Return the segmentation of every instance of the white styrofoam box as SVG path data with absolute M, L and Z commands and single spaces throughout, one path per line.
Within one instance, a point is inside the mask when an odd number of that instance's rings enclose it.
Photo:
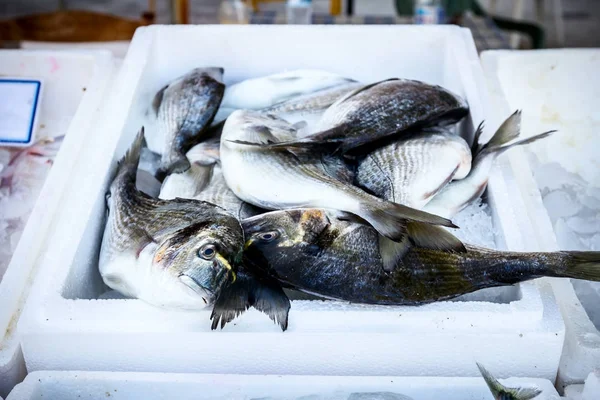
M 210 332 L 209 309 L 195 312 L 159 309 L 137 300 L 98 300 L 105 288 L 97 269 L 98 250 L 104 225 L 106 189 L 119 159 L 139 129 L 154 93 L 166 82 L 199 65 L 224 66 L 226 83 L 293 68 L 320 68 L 368 82 L 396 76 L 440 84 L 466 97 L 471 107 L 471 117 L 461 126 L 465 134 L 487 116 L 487 94 L 484 79 L 470 31 L 456 27 L 370 26 L 156 26 L 138 29 L 117 79 L 103 123 L 86 147 L 66 195 L 53 240 L 42 261 L 41 270 L 19 326 L 25 332 L 22 343 L 28 370 L 88 370 L 274 374 L 478 376 L 476 359 L 501 375 L 555 378 L 563 341 L 564 326 L 550 288 L 529 283 L 495 290 L 501 300 L 487 301 L 484 294 L 473 295 L 470 301 L 441 302 L 420 307 L 366 306 L 327 301 L 293 301 L 288 331 L 283 332 L 258 311 L 250 310 L 221 331 Z M 501 157 L 489 184 L 489 198 L 500 249 L 525 250 L 529 245 L 529 237 L 522 234 L 523 208 L 512 196 L 515 180 Z M 488 122 L 485 134 L 488 138 L 500 122 Z
M 83 50 L 87 51 L 92 50 L 105 50 L 110 51 L 115 58 L 125 58 L 130 41 L 117 41 L 95 42 L 50 42 L 28 41 L 22 41 L 20 45 L 22 49 L 35 50 Z
M 600 62 L 600 49 L 570 49 L 566 50 L 522 51 L 494 51 L 484 52 L 481 57 L 496 110 L 503 113 L 509 109 L 523 108 L 523 129 L 542 131 L 552 127 L 559 130 L 552 139 L 565 142 L 565 153 L 573 151 L 569 148 L 570 139 L 575 135 L 599 134 L 592 126 L 598 126 L 598 96 L 600 92 L 600 81 L 596 77 Z M 558 382 L 562 385 L 581 383 L 592 370 L 600 368 L 600 331 L 594 324 L 580 301 L 576 289 L 570 280 L 550 279 L 566 325 L 565 345 L 559 369 Z M 506 155 L 514 171 L 521 196 L 527 210 L 526 215 L 530 218 L 532 230 L 528 234 L 537 242 L 538 250 L 555 251 L 559 249 L 553 226 L 541 197 L 540 191 L 528 165 L 528 149 L 516 149 Z M 597 157 L 588 158 L 582 151 L 572 157 L 578 157 L 583 169 L 587 161 L 589 170 L 580 172 L 587 174 L 597 174 Z M 543 154 L 540 157 L 542 162 L 562 161 L 563 154 L 556 154 L 554 160 Z M 595 302 L 593 298 L 586 306 L 600 310 L 600 294 Z
M 347 376 L 332 376 L 327 378 L 315 376 L 247 375 L 215 375 L 193 374 L 113 372 L 58 371 L 37 371 L 28 375 L 24 382 L 17 386 L 6 400 L 26 400 L 44 398 L 67 400 L 83 398 L 94 400 L 107 399 L 135 399 L 156 400 L 160 399 L 197 400 L 244 400 L 261 398 L 277 400 L 292 399 L 311 395 L 332 396 L 357 392 L 389 392 L 406 395 L 416 400 L 486 400 L 494 398 L 481 377 L 465 378 L 445 377 Z M 543 392 L 536 400 L 558 399 L 558 394 L 550 381 L 537 378 L 510 378 L 501 381 L 508 387 L 537 387 Z
M 585 380 L 585 384 L 573 384 L 566 387 L 564 391 L 564 397 L 570 400 L 596 400 L 600 398 L 600 370 L 596 370 L 595 372 L 591 372 Z
M 110 54 L 103 52 L 80 53 L 9 50 L 0 51 L 0 75 L 42 78 L 44 86 L 44 96 L 40 109 L 38 137 L 66 135 L 43 186 L 6 271 L 0 282 L 0 395 L 6 395 L 11 388 L 25 376 L 25 366 L 18 342 L 17 323 L 37 269 L 38 257 L 54 221 L 55 212 L 61 203 L 62 192 L 76 163 L 82 147 L 90 132 L 90 127 L 95 124 L 94 115 L 100 106 L 112 69 L 112 62 Z

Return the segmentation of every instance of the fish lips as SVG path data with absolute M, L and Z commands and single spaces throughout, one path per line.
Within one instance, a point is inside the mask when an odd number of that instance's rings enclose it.
M 236 278 L 236 274 L 227 260 L 219 254 L 215 259 L 213 264 L 212 271 L 208 272 L 205 270 L 198 270 L 194 269 L 184 273 L 180 277 L 181 281 L 199 295 L 200 295 L 207 305 L 214 303 L 222 288 L 229 279 L 229 272 L 232 276 L 232 282 L 235 282 Z M 206 273 L 210 274 L 207 285 Z

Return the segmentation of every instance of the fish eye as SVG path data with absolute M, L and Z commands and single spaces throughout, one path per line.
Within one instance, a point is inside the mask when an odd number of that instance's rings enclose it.
M 270 231 L 268 232 L 263 232 L 258 234 L 258 238 L 263 241 L 266 242 L 270 242 L 278 238 L 280 234 L 279 233 L 278 231 Z
M 201 258 L 206 259 L 204 260 L 209 260 L 213 259 L 216 255 L 216 246 L 213 244 L 206 244 L 199 249 L 197 255 Z

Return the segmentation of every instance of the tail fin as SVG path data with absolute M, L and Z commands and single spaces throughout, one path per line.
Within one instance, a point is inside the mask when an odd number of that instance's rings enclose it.
M 144 127 L 142 127 L 134 139 L 130 147 L 126 153 L 123 157 L 119 162 L 119 172 L 124 171 L 131 171 L 136 172 L 139 162 L 142 147 L 145 145 L 144 131 Z
M 500 399 L 523 400 L 531 400 L 543 392 L 539 388 L 508 388 L 503 385 L 488 371 L 481 364 L 477 363 L 477 365 L 487 385 L 495 398 Z
M 486 154 L 492 154 L 497 155 L 515 146 L 527 144 L 549 136 L 556 131 L 550 131 L 535 135 L 528 138 L 512 142 L 519 137 L 521 129 L 521 111 L 517 110 L 500 126 L 488 143 L 479 148 L 476 157 L 483 156 Z M 482 125 L 477 130 L 480 134 L 480 129 Z M 478 134 L 476 133 L 476 141 L 478 138 Z
M 414 221 L 428 223 L 426 224 L 441 225 L 451 227 L 456 227 L 449 219 L 391 202 L 376 199 L 371 201 L 361 203 L 360 209 L 357 214 L 368 222 L 382 235 L 394 241 L 401 241 L 403 237 L 407 234 L 407 221 Z
M 571 278 L 593 281 L 600 281 L 600 252 L 588 251 L 581 252 L 579 251 L 572 251 L 568 252 L 562 252 L 566 257 L 563 268 L 563 276 Z

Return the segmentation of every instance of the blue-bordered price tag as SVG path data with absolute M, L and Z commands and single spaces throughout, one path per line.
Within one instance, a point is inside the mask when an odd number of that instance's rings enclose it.
M 0 146 L 26 146 L 32 143 L 35 139 L 35 133 L 37 126 L 37 121 L 42 91 L 42 81 L 38 79 L 18 78 L 12 78 L 2 77 L 0 80 Z

